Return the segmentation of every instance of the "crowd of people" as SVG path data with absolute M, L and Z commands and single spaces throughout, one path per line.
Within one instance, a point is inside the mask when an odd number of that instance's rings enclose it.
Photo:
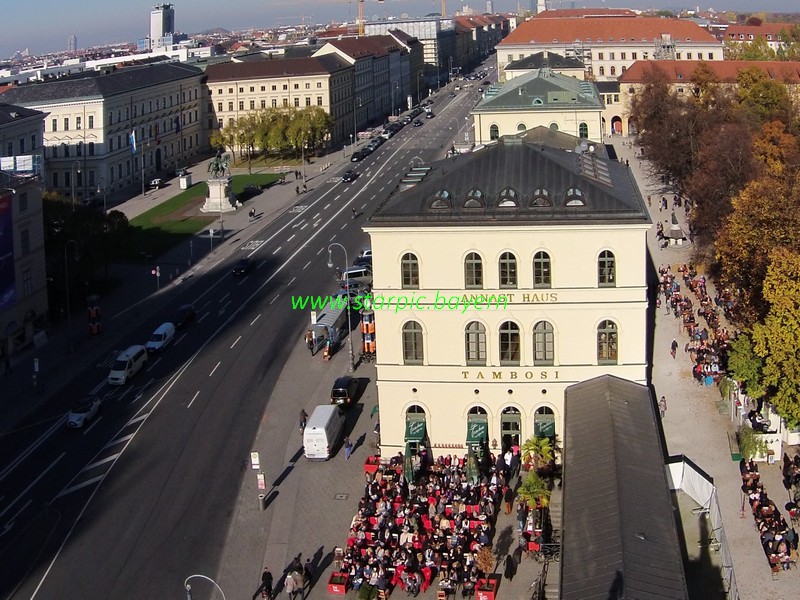
M 440 456 L 433 464 L 421 464 L 413 483 L 408 483 L 403 475 L 403 456 L 398 454 L 384 470 L 371 474 L 367 473 L 364 493 L 352 522 L 340 570 L 349 574 L 349 585 L 356 590 L 365 585 L 371 585 L 380 590 L 398 586 L 414 596 L 426 590 L 438 578 L 438 588 L 453 592 L 460 587 L 463 599 L 473 596 L 480 577 L 484 576 L 476 562 L 476 553 L 483 547 L 491 545 L 496 515 L 506 494 L 508 478 L 514 475 L 513 467 L 501 458 L 492 461 L 488 474 L 476 477 L 467 464 L 473 457 Z
M 740 464 L 740 468 L 742 479 L 742 490 L 749 502 L 762 545 L 770 567 L 774 573 L 778 573 L 781 569 L 788 570 L 795 562 L 792 556 L 793 551 L 797 551 L 798 539 L 795 530 L 789 526 L 773 501 L 760 481 L 760 476 L 757 465 L 751 460 L 746 462 L 743 458 Z

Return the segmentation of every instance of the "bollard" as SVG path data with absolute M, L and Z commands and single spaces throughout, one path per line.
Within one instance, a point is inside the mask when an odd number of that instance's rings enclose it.
M 258 499 L 260 510 L 266 510 L 267 506 L 267 496 L 264 494 L 258 494 Z

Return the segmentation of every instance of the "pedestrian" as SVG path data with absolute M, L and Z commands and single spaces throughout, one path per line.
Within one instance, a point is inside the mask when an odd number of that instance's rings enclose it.
M 349 460 L 353 450 L 353 445 L 349 438 L 350 437 L 345 437 L 343 447 L 344 447 L 345 459 Z
M 625 160 L 626 167 L 629 167 L 629 161 L 630 160 L 626 159 Z
M 260 593 L 262 598 L 271 598 L 273 591 L 273 577 L 267 566 L 265 567 L 261 577 L 261 584 L 252 598 L 255 600 Z
M 307 423 L 308 415 L 304 409 L 301 409 L 298 423 L 301 434 L 303 433 Z
M 306 183 L 303 183 L 303 192 L 306 193 L 307 191 L 307 187 Z
M 287 593 L 290 599 L 294 599 L 296 595 L 298 590 L 296 589 L 295 582 L 293 578 L 291 573 L 288 573 L 284 581 L 284 589 Z
M 504 495 L 505 509 L 505 514 L 507 515 L 511 514 L 513 508 L 514 490 L 512 486 L 508 485 L 507 484 Z
M 673 339 L 671 344 L 671 348 L 670 352 L 673 359 L 677 358 L 676 357 L 676 353 L 678 348 L 678 344 L 677 340 Z
M 665 416 L 666 410 L 667 408 L 665 396 L 664 397 L 663 394 L 658 403 L 661 418 L 663 419 Z
M 352 218 L 355 219 L 356 217 L 356 210 L 354 207 L 350 210 L 352 210 Z
M 313 357 L 313 346 L 314 338 L 313 333 L 311 329 L 308 329 L 305 336 L 305 340 L 307 347 Z
M 517 568 L 515 561 L 511 555 L 507 555 L 504 561 L 504 574 L 505 578 L 511 581 L 516 574 Z
M 300 194 L 300 190 L 299 186 L 296 186 L 295 191 L 296 189 L 296 195 L 299 195 Z
M 303 573 L 304 583 L 306 586 L 310 586 L 314 575 L 314 569 L 311 562 L 311 558 L 307 559 L 303 569 Z
M 517 521 L 518 529 L 521 533 L 525 528 L 527 517 L 527 506 L 525 501 L 521 501 L 517 503 L 516 517 Z

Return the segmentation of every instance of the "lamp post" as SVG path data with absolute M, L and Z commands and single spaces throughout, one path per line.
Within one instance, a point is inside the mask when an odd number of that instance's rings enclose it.
M 420 77 L 422 76 L 423 72 L 424 71 L 420 70 L 417 75 L 417 105 L 419 105 L 421 96 L 420 95 Z
M 347 309 L 348 331 L 349 357 L 349 367 L 348 372 L 352 373 L 354 370 L 354 358 L 352 342 L 352 330 L 350 310 L 350 287 L 348 281 L 345 280 L 346 291 L 347 295 Z M 342 273 L 346 272 L 349 262 L 347 252 L 344 246 L 339 243 L 333 242 L 328 247 L 328 260 L 327 265 L 329 268 L 333 268 L 332 255 L 332 249 L 335 245 L 341 248 L 345 256 L 345 266 Z
M 358 140 L 357 135 L 357 126 L 358 122 L 357 117 L 357 108 L 361 108 L 361 100 L 360 96 L 356 96 L 354 100 L 354 108 L 353 112 L 354 124 L 354 133 L 353 135 L 356 145 Z
M 72 162 L 71 169 L 71 196 L 72 210 L 75 211 L 75 186 L 76 164 L 77 166 L 77 173 L 80 174 L 80 162 L 76 160 Z
M 353 153 L 353 141 L 354 139 L 353 134 L 350 134 L 350 155 L 354 154 Z
M 397 108 L 396 96 L 396 92 L 398 91 L 399 82 L 398 81 L 394 81 L 393 83 L 394 87 L 393 86 L 392 105 L 392 114 L 394 117 L 395 113 L 395 109 Z
M 186 592 L 186 600 L 192 600 L 191 587 L 189 583 L 188 583 L 190 579 L 195 578 L 199 578 L 208 581 L 213 584 L 222 596 L 222 600 L 226 600 L 224 592 L 217 582 L 210 578 L 204 575 L 198 574 L 194 574 L 186 578 L 184 582 L 184 588 Z
M 66 301 L 67 321 L 67 339 L 68 351 L 72 351 L 71 323 L 70 300 L 69 280 L 68 259 L 67 251 L 71 243 L 74 244 L 74 259 L 78 260 L 78 243 L 74 240 L 71 239 L 66 242 L 64 250 L 65 282 Z
M 107 214 L 106 193 L 106 189 L 104 185 L 104 179 L 100 177 L 97 188 L 97 193 L 102 194 L 103 206 L 103 212 L 104 218 Z

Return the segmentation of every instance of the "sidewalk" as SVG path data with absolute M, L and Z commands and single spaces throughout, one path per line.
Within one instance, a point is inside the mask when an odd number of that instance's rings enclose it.
M 84 312 L 77 306 L 72 315 L 72 352 L 68 350 L 67 319 L 53 319 L 46 329 L 47 342 L 39 348 L 31 346 L 11 357 L 11 372 L 0 365 L 0 383 L 4 387 L 0 399 L 0 436 L 13 430 L 30 414 L 57 394 L 60 389 L 87 367 L 103 365 L 112 354 L 137 341 L 143 342 L 138 326 L 140 319 L 162 310 L 162 306 L 172 301 L 179 290 L 196 284 L 202 275 L 221 260 L 231 255 L 254 235 L 289 209 L 302 197 L 295 194 L 294 176 L 290 171 L 286 184 L 273 186 L 247 201 L 235 211 L 224 215 L 226 240 L 220 243 L 215 238 L 212 252 L 205 230 L 150 262 L 130 264 L 111 264 L 108 277 L 119 284 L 112 291 L 102 296 L 99 302 L 102 319 L 102 334 L 90 337 Z M 166 187 L 120 201 L 117 193 L 106 198 L 109 210 L 120 210 L 130 219 L 182 192 L 178 178 L 173 178 Z M 306 181 L 309 193 L 322 187 L 333 173 L 337 173 L 349 161 L 339 149 L 306 165 Z M 210 158 L 189 167 L 194 185 L 208 178 L 207 168 Z M 161 267 L 160 292 L 151 270 L 156 266 Z M 38 387 L 34 385 L 34 362 L 39 359 Z M 254 207 L 259 216 L 256 221 L 250 221 L 247 212 Z M 232 175 L 248 174 L 247 167 L 232 169 Z M 97 376 L 89 381 L 93 385 L 101 380 L 103 374 L 99 370 Z M 253 168 L 253 174 L 267 170 Z M 327 163 L 331 164 L 325 171 L 320 168 Z

